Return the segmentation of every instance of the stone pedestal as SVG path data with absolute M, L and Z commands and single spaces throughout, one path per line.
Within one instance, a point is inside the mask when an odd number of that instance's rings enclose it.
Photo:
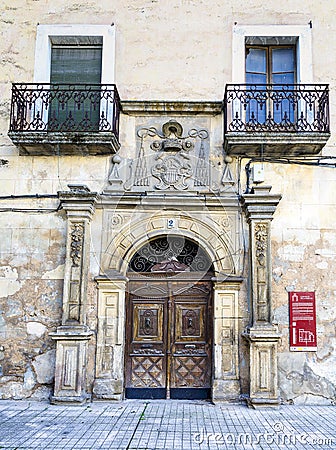
M 94 398 L 108 400 L 120 400 L 123 398 L 124 386 L 124 361 L 125 305 L 125 291 L 127 279 L 115 271 L 103 277 L 97 277 L 96 280 L 98 288 L 98 322 L 97 343 L 96 374 L 93 389 Z
M 86 324 L 86 314 L 87 284 L 89 268 L 90 232 L 90 223 L 97 199 L 97 193 L 91 193 L 86 186 L 70 185 L 70 191 L 59 192 L 62 209 L 66 211 L 67 217 L 67 232 L 65 269 L 63 293 L 63 306 L 62 325 L 58 327 L 56 332 L 49 335 L 56 341 L 56 359 L 54 392 L 51 398 L 51 403 L 84 403 L 87 399 L 86 384 L 87 349 L 88 341 L 93 333 L 89 330 Z
M 278 385 L 277 358 L 277 343 L 280 337 L 275 327 L 265 328 L 264 330 L 259 327 L 254 328 L 248 328 L 243 335 L 249 342 L 250 376 L 250 391 L 248 400 L 248 405 L 255 408 L 262 406 L 279 406 Z
M 62 403 L 85 403 L 89 397 L 86 392 L 86 362 L 87 344 L 90 338 L 93 333 L 85 327 L 73 326 L 62 326 L 58 328 L 56 333 L 51 333 L 50 336 L 57 342 L 54 393 L 51 399 L 51 403 L 55 404 Z
M 252 192 L 243 196 L 242 204 L 249 226 L 250 252 L 249 256 L 250 262 L 250 280 L 251 322 L 243 334 L 249 343 L 250 351 L 250 388 L 248 404 L 253 407 L 264 406 L 275 406 L 279 405 L 278 388 L 277 357 L 277 343 L 280 337 L 276 327 L 272 323 L 271 266 L 271 251 L 270 224 L 281 196 L 270 194 L 271 186 L 260 186 L 253 188 Z

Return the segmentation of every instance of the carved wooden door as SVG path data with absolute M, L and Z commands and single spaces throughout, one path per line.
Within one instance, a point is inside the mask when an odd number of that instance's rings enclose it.
M 211 389 L 211 353 L 212 333 L 211 320 L 212 316 L 211 301 L 211 282 L 205 280 L 191 282 L 183 281 L 171 281 L 167 278 L 163 280 L 152 280 L 148 283 L 131 280 L 128 298 L 126 318 L 127 327 L 126 332 L 126 398 L 168 398 L 183 399 L 187 398 L 200 399 L 210 398 Z

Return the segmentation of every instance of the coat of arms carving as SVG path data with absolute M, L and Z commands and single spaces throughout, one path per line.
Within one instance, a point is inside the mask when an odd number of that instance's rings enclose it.
M 205 157 L 203 143 L 209 136 L 207 131 L 203 129 L 201 130 L 192 129 L 183 137 L 183 129 L 180 123 L 174 120 L 171 120 L 163 124 L 161 133 L 154 127 L 139 129 L 137 134 L 141 141 L 141 145 L 135 170 L 134 185 L 149 186 L 149 180 L 144 151 L 144 146 L 143 142 L 146 137 L 151 137 L 155 139 L 150 145 L 150 149 L 154 152 L 154 161 L 149 173 L 158 181 L 154 185 L 154 189 L 161 190 L 167 190 L 172 189 L 180 191 L 187 190 L 191 186 L 190 178 L 194 178 L 195 186 L 208 185 L 208 180 L 207 167 L 202 163 Z M 190 152 L 194 150 L 197 138 L 201 141 L 201 146 L 199 152 L 199 162 L 196 167 L 191 161 L 191 157 Z M 202 165 L 203 172 L 199 171 Z M 205 175 L 203 165 L 205 168 Z

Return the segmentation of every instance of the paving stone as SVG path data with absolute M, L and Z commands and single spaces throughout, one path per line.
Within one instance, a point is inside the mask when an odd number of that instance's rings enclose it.
M 45 403 L 13 401 L 0 401 L 0 448 L 25 450 L 36 449 L 50 450 L 73 449 L 144 449 L 148 450 L 165 449 L 169 450 L 190 449 L 287 449 L 291 450 L 308 449 L 336 449 L 336 410 L 334 406 L 282 406 L 278 409 L 261 410 L 252 410 L 243 405 L 214 405 L 208 402 L 182 401 L 156 401 L 129 401 L 114 403 L 94 403 L 83 407 L 55 406 Z

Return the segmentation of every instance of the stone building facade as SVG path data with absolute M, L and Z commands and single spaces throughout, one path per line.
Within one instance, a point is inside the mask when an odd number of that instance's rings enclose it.
M 335 277 L 336 231 L 333 218 L 336 205 L 334 65 L 332 49 L 335 40 L 334 5 L 307 1 L 302 8 L 292 2 L 233 1 L 229 2 L 178 0 L 169 3 L 157 1 L 67 3 L 57 0 L 52 3 L 32 0 L 17 5 L 5 0 L 2 19 L 0 90 L 1 253 L 0 284 L 0 399 L 49 399 L 53 403 L 83 403 L 90 399 L 119 400 L 126 398 L 209 398 L 215 401 L 245 401 L 252 406 L 277 406 L 280 402 L 334 404 L 336 397 Z M 316 300 L 316 333 L 313 350 L 306 345 L 290 350 L 289 293 L 314 292 Z

